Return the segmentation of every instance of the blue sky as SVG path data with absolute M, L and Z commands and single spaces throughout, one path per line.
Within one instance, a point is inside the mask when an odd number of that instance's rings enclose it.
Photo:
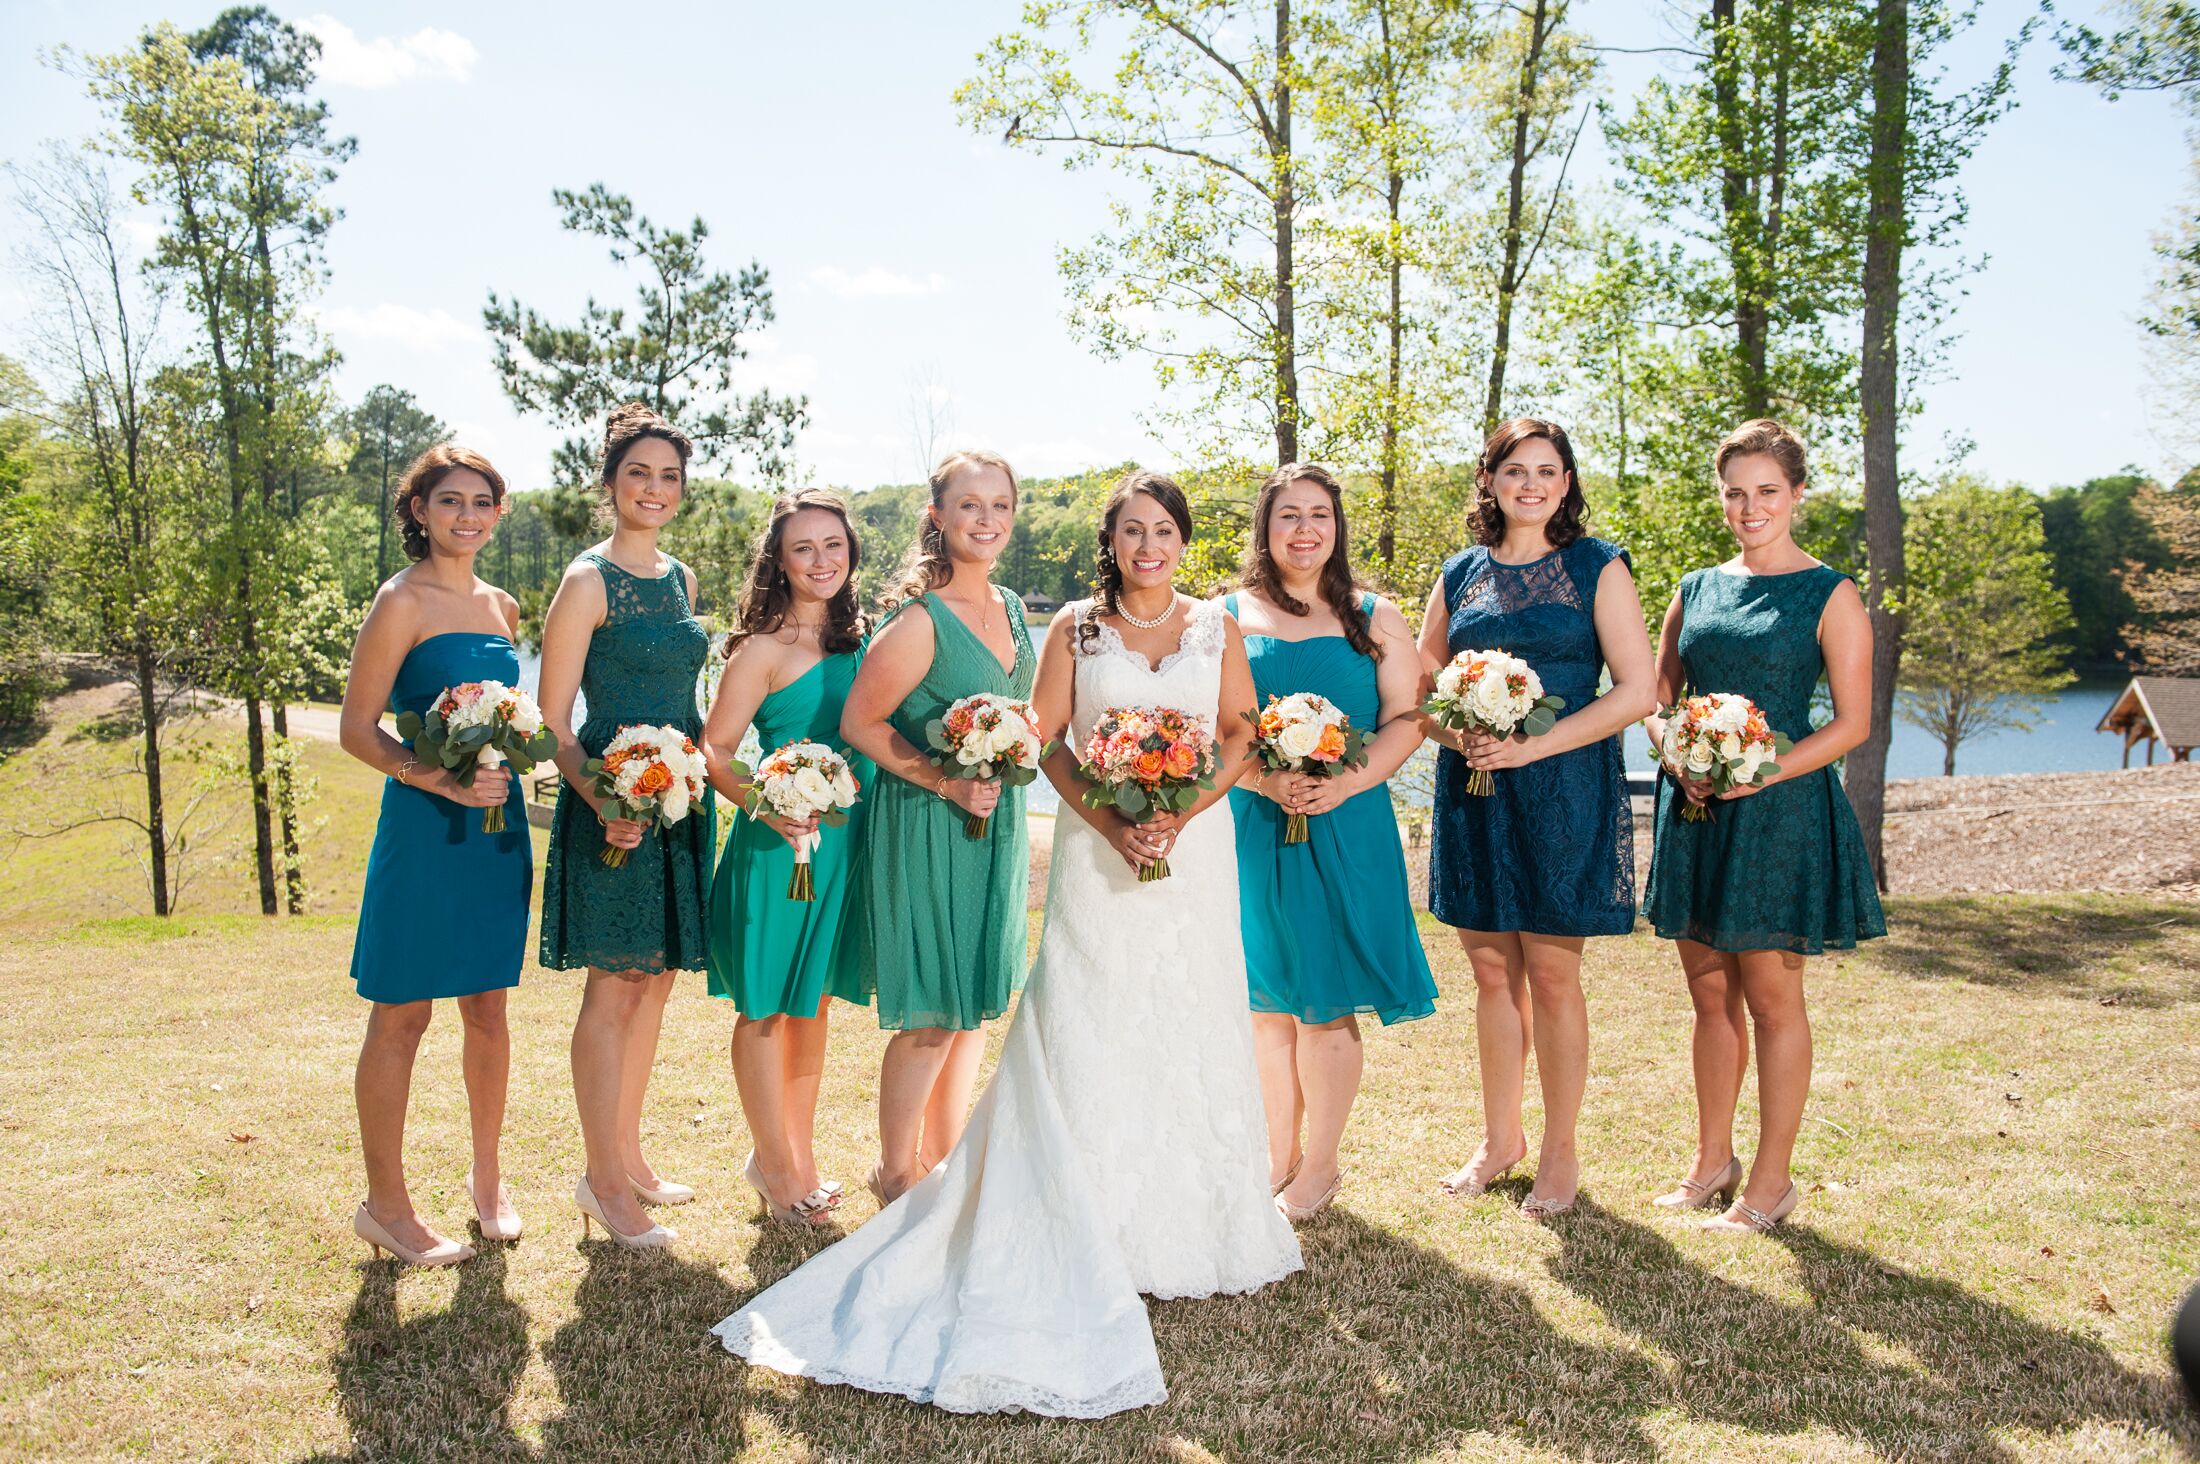
M 956 440 L 994 445 L 1033 474 L 1165 453 L 1139 426 L 1154 390 L 1145 364 L 1096 360 L 1067 335 L 1054 253 L 1102 223 L 1106 173 L 1076 173 L 958 129 L 949 96 L 985 39 L 1015 22 L 1015 3 L 667 4 L 331 4 L 277 10 L 324 36 L 323 92 L 360 149 L 334 190 L 347 216 L 332 235 L 322 322 L 345 356 L 339 384 L 347 399 L 384 380 L 411 390 L 521 483 L 540 481 L 559 433 L 510 409 L 495 382 L 479 310 L 492 287 L 565 319 L 589 292 L 623 301 L 628 288 L 595 244 L 558 231 L 549 190 L 604 180 L 662 223 L 705 216 L 721 266 L 757 259 L 773 273 L 780 318 L 756 343 L 748 380 L 810 395 L 813 423 L 798 452 L 818 481 L 859 487 L 918 475 L 910 402 L 926 383 L 943 397 Z M 2105 102 L 2092 90 L 2050 79 L 2051 48 L 2036 41 L 2023 63 L 2018 111 L 1997 126 L 1964 180 L 1973 207 L 1964 245 L 1990 264 L 1965 282 L 1956 344 L 1908 449 L 1921 466 L 1969 438 L 1974 469 L 2037 486 L 2078 480 L 2132 461 L 2161 472 L 2180 466 L 2144 419 L 2138 314 L 2155 269 L 2148 242 L 2176 207 L 2187 175 L 2180 121 L 2161 97 Z M 100 121 L 78 84 L 40 65 L 37 54 L 58 44 L 112 50 L 160 15 L 196 25 L 216 11 L 92 0 L 0 0 L 0 158 L 27 158 L 44 138 L 86 136 Z M 1676 9 L 1659 0 L 1584 0 L 1576 14 L 1600 43 L 1651 46 L 1670 36 Z M 1959 77 L 1979 75 L 2030 5 L 1988 0 L 1986 22 L 1950 57 Z M 19 276 L 0 275 L 0 351 L 21 353 L 28 299 Z M 1613 55 L 1605 86 L 1623 100 L 1659 62 Z M 1580 173 L 1593 186 L 1606 168 L 1593 136 Z M 2064 13 L 2086 19 L 2093 0 L 2065 0 Z

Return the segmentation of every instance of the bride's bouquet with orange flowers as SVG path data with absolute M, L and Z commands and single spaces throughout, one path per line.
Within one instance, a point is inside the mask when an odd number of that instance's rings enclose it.
M 1243 713 L 1256 729 L 1252 752 L 1271 771 L 1294 771 L 1317 777 L 1334 777 L 1366 764 L 1364 730 L 1354 727 L 1344 712 L 1329 700 L 1311 692 L 1271 697 L 1263 711 Z M 1286 819 L 1285 844 L 1306 843 L 1309 836 L 1308 815 L 1292 812 Z
M 1748 698 L 1733 693 L 1713 693 L 1688 697 L 1663 712 L 1665 733 L 1658 752 L 1662 763 L 1677 776 L 1708 782 L 1715 795 L 1758 784 L 1779 770 L 1777 759 L 1792 748 L 1792 740 L 1771 728 L 1761 712 Z M 1679 815 L 1683 821 L 1702 822 L 1711 816 L 1706 805 L 1685 801 Z
M 452 772 L 461 786 L 470 788 L 477 769 L 509 765 L 521 776 L 556 754 L 557 737 L 546 728 L 539 706 L 523 691 L 493 680 L 458 684 L 443 691 L 425 713 L 402 712 L 395 723 L 400 737 L 412 743 L 416 756 Z M 502 832 L 508 821 L 502 804 L 483 809 L 483 832 Z
M 683 819 L 707 789 L 707 768 L 703 755 L 686 735 L 668 726 L 642 724 L 622 727 L 601 756 L 584 763 L 583 773 L 591 778 L 593 791 L 607 802 L 604 814 L 650 825 L 671 824 Z M 622 868 L 630 851 L 606 844 L 600 856 L 605 866 Z
M 1098 721 L 1082 752 L 1078 772 L 1091 785 L 1081 796 L 1086 807 L 1111 808 L 1133 822 L 1144 822 L 1162 814 L 1183 812 L 1195 802 L 1200 791 L 1212 789 L 1219 759 L 1213 736 L 1201 721 L 1181 709 L 1165 707 L 1109 708 Z M 1160 859 L 1140 869 L 1139 882 L 1152 882 L 1169 877 L 1168 861 Z

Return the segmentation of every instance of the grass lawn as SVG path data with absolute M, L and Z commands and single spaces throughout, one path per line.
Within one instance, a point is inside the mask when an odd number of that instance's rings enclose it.
M 1169 1402 L 1098 1423 L 963 1417 L 751 1370 L 719 1350 L 706 1329 L 828 1239 L 765 1228 L 736 1170 L 747 1143 L 724 1054 L 732 1013 L 687 977 L 669 1014 L 647 1122 L 655 1162 L 702 1191 L 670 1256 L 581 1243 L 568 1195 L 581 1158 L 565 1056 L 578 981 L 530 969 L 514 1003 L 515 1063 L 506 1165 L 528 1235 L 452 1272 L 409 1272 L 368 1258 L 347 1227 L 360 1187 L 348 1082 L 365 1011 L 348 989 L 349 914 L 373 787 L 325 748 L 318 917 L 272 922 L 245 914 L 247 871 L 218 867 L 177 922 L 83 917 L 129 899 L 113 828 L 18 847 L 0 873 L 0 1134 L 0 1458 L 1417 1460 L 1422 1459 L 2174 1459 L 2200 1447 L 2200 1428 L 2174 1394 L 2161 1341 L 2171 1307 L 2200 1270 L 2200 910 L 2122 897 L 1947 899 L 1893 905 L 1894 936 L 1861 955 L 1812 965 L 1819 1068 L 1798 1162 L 1808 1194 L 1795 1222 L 1773 1238 L 1709 1237 L 1646 1206 L 1686 1163 L 1691 1124 L 1685 1002 L 1669 952 L 1645 936 L 1595 943 L 1588 966 L 1594 1065 L 1583 1127 L 1585 1204 L 1547 1229 L 1517 1214 L 1525 1179 L 1477 1201 L 1446 1200 L 1432 1186 L 1474 1146 L 1470 979 L 1442 931 L 1426 931 L 1447 998 L 1433 1019 L 1371 1034 L 1342 1205 L 1303 1230 L 1309 1270 L 1256 1297 L 1154 1306 Z M 419 1203 L 448 1228 L 462 1226 L 467 1158 L 454 1012 L 430 1029 L 416 1084 L 410 1161 Z M 880 1034 L 843 1008 L 821 1111 L 821 1149 L 863 1221 Z M 0 769 L 0 826 L 21 826 L 24 759 Z

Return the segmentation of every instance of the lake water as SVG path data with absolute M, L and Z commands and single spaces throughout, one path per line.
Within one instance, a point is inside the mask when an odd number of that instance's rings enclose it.
M 2117 736 L 2093 730 L 2126 683 L 2118 681 L 2079 683 L 2043 700 L 2040 718 L 2031 732 L 2000 728 L 1966 741 L 1957 749 L 1957 774 L 2002 774 L 2114 770 L 2120 765 L 2121 743 Z M 1898 719 L 1886 769 L 1889 779 L 1939 777 L 1943 763 L 1940 744 L 1923 731 Z M 1628 767 L 1649 769 L 1655 766 L 1645 736 L 1632 729 L 1625 740 Z M 1028 791 L 1033 811 L 1054 811 L 1059 797 L 1043 776 Z M 521 685 L 532 693 L 538 682 L 539 657 L 527 652 L 522 656 Z M 706 680 L 713 682 L 720 662 L 715 657 L 706 667 Z M 575 708 L 576 721 L 586 718 L 584 702 Z

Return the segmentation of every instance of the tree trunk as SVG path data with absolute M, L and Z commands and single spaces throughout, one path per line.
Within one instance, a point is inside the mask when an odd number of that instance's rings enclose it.
M 1276 179 L 1274 197 L 1275 245 L 1276 412 L 1275 433 L 1279 467 L 1299 460 L 1299 400 L 1295 346 L 1295 287 L 1293 248 L 1296 161 L 1291 155 L 1291 8 L 1289 0 L 1279 0 L 1275 7 L 1275 39 L 1274 132 L 1270 148 Z
M 1741 43 L 1736 28 L 1736 0 L 1712 0 L 1711 81 L 1721 168 L 1721 198 L 1730 273 L 1733 281 L 1736 348 L 1741 379 L 1737 383 L 1739 403 L 1746 418 L 1770 416 L 1769 386 L 1766 371 L 1769 331 L 1769 317 L 1759 258 L 1764 242 L 1757 178 L 1749 171 L 1740 83 Z
M 388 429 L 385 425 L 380 456 L 380 507 L 377 530 L 377 585 L 386 582 L 388 576 L 387 547 L 392 515 Z
M 141 630 L 134 650 L 133 667 L 139 698 L 147 805 L 148 862 L 154 915 L 165 917 L 172 913 L 167 856 L 156 659 Z
M 1494 431 L 1501 419 L 1514 300 L 1520 287 L 1519 263 L 1522 250 L 1525 181 L 1534 98 L 1543 47 L 1547 36 L 1548 0 L 1536 0 L 1515 101 L 1512 153 L 1508 185 L 1502 260 L 1498 283 L 1491 363 L 1483 419 L 1485 436 Z
M 1861 386 L 1866 547 L 1869 570 L 1867 602 L 1873 633 L 1870 736 L 1848 758 L 1845 780 L 1879 887 L 1886 888 L 1883 836 L 1886 758 L 1892 735 L 1892 711 L 1899 671 L 1902 623 L 1895 609 L 1904 581 L 1903 510 L 1899 495 L 1898 437 L 1901 256 L 1906 234 L 1905 152 L 1908 139 L 1909 33 L 1908 0 L 1877 0 L 1872 83 L 1868 225 L 1865 254 Z
M 288 914 L 297 915 L 306 913 L 306 887 L 299 841 L 296 796 L 292 759 L 295 749 L 287 729 L 287 706 L 278 700 L 271 708 L 273 728 L 283 755 L 277 760 L 275 770 L 275 790 L 284 859 L 285 907 Z

